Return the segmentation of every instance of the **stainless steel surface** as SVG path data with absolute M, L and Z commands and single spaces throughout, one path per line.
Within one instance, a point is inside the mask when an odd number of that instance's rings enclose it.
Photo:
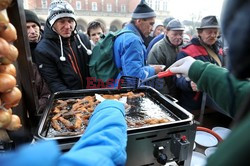
M 55 94 L 51 99 L 49 106 L 45 112 L 40 123 L 37 135 L 37 139 L 52 139 L 57 140 L 62 150 L 66 151 L 72 147 L 75 142 L 79 139 L 81 135 L 65 137 L 61 137 L 47 138 L 46 135 L 47 130 L 50 123 L 50 118 L 49 113 L 52 106 L 53 100 L 60 98 L 67 98 L 94 95 L 97 93 L 101 94 L 105 93 L 109 94 L 113 94 L 122 93 L 130 91 L 137 92 L 143 92 L 150 98 L 160 105 L 166 111 L 171 115 L 174 120 L 167 123 L 158 124 L 147 126 L 140 127 L 136 128 L 129 128 L 127 131 L 128 135 L 127 150 L 127 166 L 146 165 L 160 165 L 159 163 L 163 163 L 161 165 L 165 165 L 166 163 L 175 161 L 178 163 L 182 163 L 182 165 L 188 166 L 190 163 L 195 134 L 195 125 L 193 122 L 193 115 L 188 112 L 170 99 L 167 98 L 154 89 L 149 87 L 141 87 L 137 89 L 122 88 L 124 89 L 100 89 L 79 91 L 75 91 L 60 93 Z

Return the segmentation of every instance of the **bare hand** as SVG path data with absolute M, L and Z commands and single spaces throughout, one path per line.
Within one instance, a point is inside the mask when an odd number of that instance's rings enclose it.
M 157 65 L 153 66 L 155 70 L 156 75 L 157 74 L 162 71 L 162 66 L 160 65 Z
M 196 82 L 195 84 L 192 80 L 190 83 L 190 84 L 193 91 L 199 91 L 197 87 Z

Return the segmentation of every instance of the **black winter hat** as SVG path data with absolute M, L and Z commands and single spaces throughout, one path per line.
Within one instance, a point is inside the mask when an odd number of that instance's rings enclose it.
M 201 22 L 201 24 L 199 28 L 197 28 L 197 30 L 201 29 L 214 28 L 219 28 L 219 26 L 217 18 L 214 16 L 207 16 L 203 18 Z
M 27 10 L 25 8 L 25 12 L 26 22 L 32 22 L 36 23 L 40 28 L 41 26 L 40 21 L 38 17 L 33 11 Z
M 132 18 L 136 19 L 149 18 L 156 17 L 156 14 L 153 9 L 149 7 L 145 1 L 146 0 L 141 0 L 141 1 L 137 6 L 134 11 L 132 15 Z

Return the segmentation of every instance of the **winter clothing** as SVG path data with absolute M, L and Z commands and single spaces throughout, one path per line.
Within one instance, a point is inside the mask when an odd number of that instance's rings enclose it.
M 145 1 L 146 0 L 141 0 L 141 1 L 137 6 L 132 14 L 132 18 L 137 19 L 147 18 L 156 17 L 156 14 L 153 9 L 149 7 Z
M 81 40 L 85 46 L 90 49 L 90 43 L 86 35 L 82 34 L 79 34 L 80 38 L 79 40 L 75 33 L 72 33 L 71 38 L 63 38 L 53 31 L 47 20 L 44 34 L 44 38 L 40 41 L 35 50 L 36 63 L 39 67 L 40 72 L 42 76 L 46 81 L 51 91 L 54 92 L 68 90 L 84 89 L 86 86 L 86 79 L 89 75 L 89 71 L 88 67 L 89 57 L 86 50 L 82 45 L 80 41 Z M 65 59 L 60 58 L 64 57 Z
M 201 22 L 201 24 L 199 28 L 197 28 L 197 30 L 209 28 L 219 28 L 219 26 L 217 18 L 214 16 L 207 16 L 203 18 Z
M 70 151 L 62 154 L 59 149 L 56 141 L 44 141 L 36 143 L 36 144 L 23 147 L 15 152 L 9 153 L 5 153 L 4 155 L 0 155 L 0 160 L 1 166 L 67 166 L 72 165 L 76 166 L 85 165 L 89 165 L 102 166 L 100 165 L 116 166 L 114 165 L 120 166 L 125 165 L 126 159 L 127 126 L 124 118 L 125 114 L 124 106 L 122 103 L 112 100 L 106 100 L 99 104 L 96 108 L 93 114 L 90 119 L 88 126 L 84 133 L 76 144 L 72 147 Z
M 166 28 L 167 30 L 178 31 L 184 31 L 185 29 L 184 25 L 177 19 L 173 19 L 167 24 Z
M 114 52 L 115 62 L 118 68 L 121 68 L 121 72 L 120 72 L 117 77 L 119 80 L 121 76 L 131 76 L 140 78 L 142 80 L 155 74 L 155 70 L 154 68 L 149 66 L 145 66 L 147 57 L 146 56 L 146 49 L 143 43 L 143 36 L 140 32 L 139 30 L 134 24 L 130 23 L 125 28 L 125 29 L 133 31 L 135 33 L 125 33 L 117 37 L 114 44 L 114 48 L 113 50 Z
M 148 59 L 147 62 L 148 64 L 157 65 L 165 65 L 167 69 L 170 65 L 172 65 L 176 60 L 176 56 L 179 51 L 179 48 L 171 44 L 166 35 L 165 37 L 154 45 L 148 55 Z M 166 77 L 160 81 L 158 80 L 157 79 L 156 84 L 154 87 L 158 90 L 163 94 L 169 94 L 174 97 L 177 97 L 177 91 L 175 83 L 173 79 L 173 77 Z M 161 85 L 158 84 L 161 83 Z
M 237 79 L 232 75 L 225 69 L 217 66 L 210 63 L 206 63 L 199 61 L 195 61 L 192 65 L 189 71 L 189 78 L 195 82 L 200 90 L 207 92 L 222 108 L 233 116 L 237 113 L 239 113 L 247 99 L 249 102 L 250 92 L 250 81 L 241 81 Z M 249 112 L 242 118 L 244 118 L 239 125 L 232 129 L 231 133 L 219 146 L 215 153 L 208 158 L 207 162 L 207 166 L 225 166 L 246 165 L 250 164 L 249 160 L 250 146 L 249 142 L 250 138 L 249 132 L 250 124 L 250 116 Z M 249 107 L 245 109 L 249 109 Z
M 32 22 L 36 23 L 40 28 L 41 26 L 40 21 L 36 14 L 32 11 L 24 9 L 26 10 L 24 10 L 25 12 L 26 22 Z
M 164 38 L 164 34 L 161 34 L 152 39 L 148 45 L 147 50 L 147 55 L 148 55 L 153 46 L 159 41 Z
M 51 2 L 49 9 L 49 13 L 48 20 L 52 28 L 53 25 L 58 19 L 66 17 L 68 18 L 72 18 L 76 22 L 74 11 L 74 9 L 72 7 L 67 1 L 63 0 L 55 0 Z
M 176 79 L 176 83 L 177 87 L 181 90 L 179 102 L 181 106 L 190 111 L 200 109 L 202 96 L 202 92 L 194 92 L 191 87 L 190 85 L 190 81 L 188 81 L 183 77 L 181 77 Z M 190 44 L 183 47 L 181 51 L 179 52 L 177 56 L 177 60 L 178 60 L 187 56 L 190 56 L 196 59 L 201 60 L 205 62 L 209 62 L 218 65 L 216 61 L 210 56 L 209 55 L 204 46 L 203 47 L 199 38 L 193 38 Z M 215 44 L 211 46 L 211 48 L 218 56 L 222 63 L 223 56 L 222 58 L 223 54 L 222 48 L 217 47 L 217 41 Z
M 174 19 L 174 17 L 167 17 L 163 22 L 164 27 L 166 27 L 170 21 Z
M 223 13 L 223 17 L 221 18 L 222 26 L 223 31 L 222 32 L 229 46 L 228 56 L 229 62 L 229 69 L 238 79 L 250 78 L 250 55 L 249 57 L 250 49 L 250 36 L 249 38 L 250 30 L 250 23 L 249 18 L 250 8 L 250 4 L 249 0 L 239 0 L 235 1 L 231 0 L 227 0 L 228 3 L 225 4 L 225 7 Z
M 39 71 L 36 65 L 36 64 L 33 63 L 32 65 L 35 78 L 35 84 L 37 92 L 38 98 L 39 107 L 37 112 L 40 113 L 42 113 L 44 110 L 46 108 L 48 99 L 51 93 L 50 92 L 48 86 L 44 80 L 41 76 Z

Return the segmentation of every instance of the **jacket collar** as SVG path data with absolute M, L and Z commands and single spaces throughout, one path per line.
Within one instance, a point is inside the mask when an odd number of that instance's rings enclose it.
M 135 32 L 136 35 L 139 36 L 143 43 L 144 43 L 144 39 L 145 37 L 142 33 L 133 23 L 128 23 L 130 24 L 126 25 L 125 29 L 131 30 Z

